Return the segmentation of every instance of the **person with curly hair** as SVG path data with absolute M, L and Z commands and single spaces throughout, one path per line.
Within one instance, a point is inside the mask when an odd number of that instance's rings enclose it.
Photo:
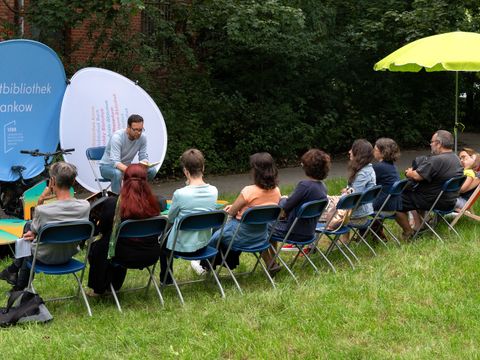
M 306 179 L 299 182 L 293 192 L 290 196 L 281 200 L 279 204 L 285 212 L 285 219 L 278 222 L 273 236 L 284 238 L 295 219 L 297 211 L 303 204 L 311 201 L 327 199 L 327 189 L 323 181 L 327 177 L 331 164 L 330 156 L 321 150 L 317 149 L 309 149 L 301 158 L 301 165 L 306 175 Z M 296 224 L 288 238 L 296 241 L 303 241 L 311 239 L 315 232 L 316 224 L 318 219 L 300 219 Z M 299 251 L 294 245 L 287 244 L 282 247 L 282 251 Z

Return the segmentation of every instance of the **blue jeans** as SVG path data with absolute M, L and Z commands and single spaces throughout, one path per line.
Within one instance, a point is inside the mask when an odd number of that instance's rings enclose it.
M 119 194 L 120 192 L 121 184 L 123 177 L 123 172 L 118 169 L 112 165 L 106 164 L 100 164 L 100 172 L 102 177 L 111 181 L 111 189 L 114 193 Z M 148 170 L 148 180 L 152 180 L 155 176 L 157 172 L 155 167 L 149 167 Z

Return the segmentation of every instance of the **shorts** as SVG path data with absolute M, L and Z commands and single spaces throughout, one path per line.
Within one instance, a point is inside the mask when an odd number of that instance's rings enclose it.
M 414 210 L 429 210 L 433 204 L 434 200 L 426 199 L 422 193 L 413 191 L 405 190 L 402 194 L 402 205 L 401 212 L 406 212 Z M 455 200 L 451 201 L 452 200 L 443 200 L 443 202 L 441 198 L 434 208 L 441 210 L 448 210 L 452 209 L 455 204 Z

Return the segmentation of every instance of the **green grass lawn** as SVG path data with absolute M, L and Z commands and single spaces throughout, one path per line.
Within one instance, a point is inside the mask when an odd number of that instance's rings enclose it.
M 400 248 L 390 243 L 388 249 L 377 244 L 378 257 L 374 258 L 365 247 L 354 248 L 361 262 L 354 272 L 340 256 L 332 257 L 338 273 L 334 274 L 323 264 L 317 277 L 309 267 L 295 269 L 301 283 L 298 287 L 284 270 L 275 277 L 278 288 L 273 290 L 265 277 L 258 271 L 252 276 L 239 279 L 245 295 L 238 293 L 232 281 L 225 279 L 226 299 L 222 299 L 214 283 L 193 284 L 182 288 L 186 304 L 182 309 L 173 287 L 164 290 L 165 308 L 161 307 L 153 290 L 145 297 L 143 292 L 122 293 L 120 299 L 125 313 L 119 314 L 111 297 L 90 300 L 94 317 L 88 318 L 82 302 L 75 300 L 47 303 L 55 319 L 47 325 L 25 325 L 0 330 L 0 346 L 3 359 L 24 359 L 31 351 L 36 359 L 58 358 L 63 359 L 89 358 L 108 359 L 177 358 L 244 359 L 302 358 L 478 358 L 480 353 L 480 319 L 479 264 L 480 254 L 479 225 L 465 218 L 458 225 L 462 238 L 451 236 L 445 227 L 439 228 L 446 241 L 443 245 L 429 235 L 412 244 L 405 244 Z M 36 278 L 36 289 L 45 298 L 56 295 L 74 293 L 74 280 L 71 276 L 47 277 L 41 275 Z M 129 271 L 125 287 L 137 285 L 146 279 L 146 272 Z M 186 263 L 177 262 L 174 270 L 181 277 L 195 277 Z M 333 194 L 341 185 L 341 180 L 327 183 Z M 0 282 L 0 291 L 5 292 L 10 288 L 5 282 Z M 244 254 L 242 268 L 253 263 Z M 287 194 L 290 189 L 281 189 Z

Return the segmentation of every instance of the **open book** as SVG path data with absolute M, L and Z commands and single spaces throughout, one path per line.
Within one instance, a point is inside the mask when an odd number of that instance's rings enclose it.
M 141 164 L 150 168 L 151 167 L 153 167 L 161 163 L 161 161 L 154 162 L 150 162 L 146 160 L 143 160 L 139 162 Z

